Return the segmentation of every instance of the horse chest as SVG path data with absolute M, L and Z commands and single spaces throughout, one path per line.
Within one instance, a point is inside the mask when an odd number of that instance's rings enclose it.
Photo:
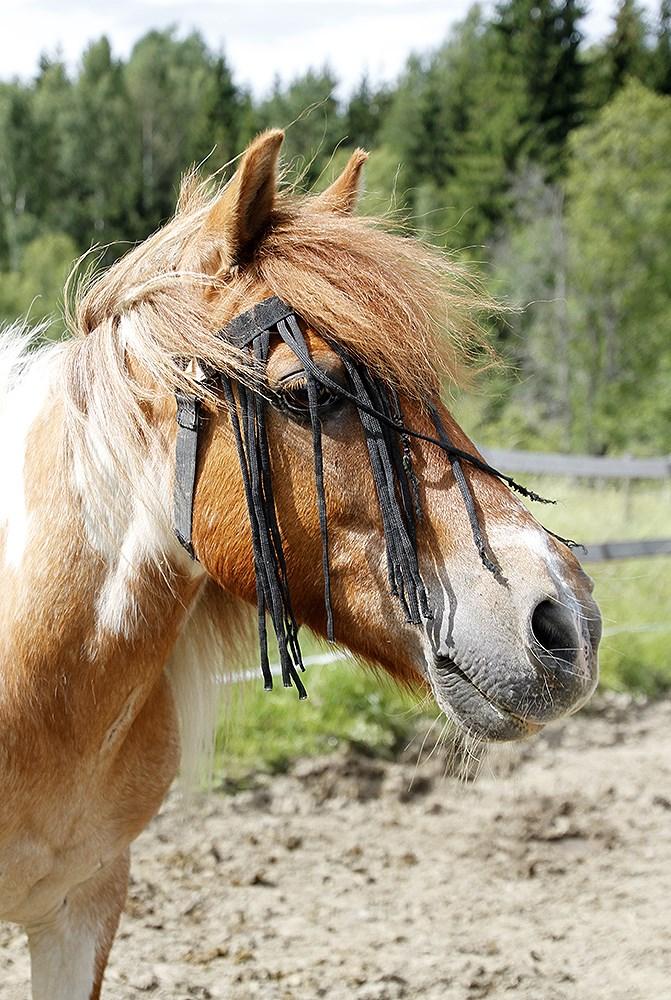
M 29 925 L 44 920 L 61 906 L 71 890 L 92 877 L 123 850 L 145 823 L 147 810 L 155 811 L 157 798 L 162 796 L 175 771 L 170 746 L 175 737 L 170 725 L 160 725 L 166 714 L 164 686 L 159 684 L 159 692 L 139 707 L 141 691 L 132 689 L 110 725 L 104 728 L 96 750 L 81 757 L 74 744 L 69 748 L 50 746 L 49 741 L 26 740 L 26 727 L 6 727 L 0 743 L 0 786 L 6 791 L 0 814 L 0 919 Z M 149 739 L 165 757 L 168 767 L 159 788 L 149 788 L 144 777 L 143 760 Z

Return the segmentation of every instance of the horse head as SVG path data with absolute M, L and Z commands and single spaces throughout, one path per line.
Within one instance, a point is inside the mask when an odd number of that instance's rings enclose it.
M 469 337 L 463 296 L 452 265 L 414 240 L 390 234 L 353 214 L 365 154 L 356 151 L 341 176 L 321 195 L 301 198 L 278 193 L 276 174 L 282 133 L 269 131 L 252 143 L 223 193 L 204 210 L 184 246 L 178 267 L 210 278 L 203 291 L 211 326 L 235 353 L 226 372 L 209 369 L 194 352 L 193 365 L 205 367 L 203 406 L 189 512 L 194 556 L 207 574 L 225 591 L 270 612 L 286 651 L 285 682 L 298 681 L 295 626 L 305 624 L 406 684 L 429 687 L 442 710 L 470 731 L 492 739 L 509 739 L 535 731 L 545 723 L 579 707 L 595 689 L 600 620 L 588 578 L 565 543 L 544 530 L 499 475 L 487 465 L 440 400 L 441 378 L 455 373 L 455 339 Z M 284 318 L 257 328 L 267 303 L 277 302 Z

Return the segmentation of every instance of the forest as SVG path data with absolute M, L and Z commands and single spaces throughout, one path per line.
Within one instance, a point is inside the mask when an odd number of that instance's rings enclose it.
M 173 211 L 181 174 L 195 162 L 208 174 L 225 166 L 260 128 L 288 125 L 285 155 L 289 179 L 304 189 L 322 188 L 356 145 L 371 150 L 361 211 L 385 215 L 390 226 L 422 235 L 468 262 L 486 290 L 505 307 L 484 318 L 502 363 L 486 376 L 468 427 L 481 441 L 570 452 L 653 454 L 671 453 L 671 188 L 671 0 L 662 0 L 653 19 L 632 0 L 619 0 L 606 38 L 588 45 L 581 29 L 587 9 L 577 0 L 502 0 L 486 15 L 477 4 L 433 51 L 413 55 L 395 82 L 375 87 L 364 75 L 352 93 L 338 99 L 338 81 L 328 67 L 306 69 L 259 100 L 235 80 L 223 48 L 213 51 L 196 32 L 151 31 L 138 40 L 126 61 L 116 57 L 106 36 L 88 45 L 74 73 L 57 57 L 43 55 L 32 79 L 0 81 L 0 321 L 54 319 L 48 335 L 61 336 L 62 285 L 74 259 L 94 244 L 103 265 L 157 228 Z

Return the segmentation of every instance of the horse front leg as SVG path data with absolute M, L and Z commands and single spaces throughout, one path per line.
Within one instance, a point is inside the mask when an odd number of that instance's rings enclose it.
M 44 922 L 27 928 L 31 960 L 32 1000 L 99 1000 L 103 976 L 126 897 L 129 867 L 129 850 L 125 852 L 86 882 L 74 888 L 67 896 L 59 910 Z

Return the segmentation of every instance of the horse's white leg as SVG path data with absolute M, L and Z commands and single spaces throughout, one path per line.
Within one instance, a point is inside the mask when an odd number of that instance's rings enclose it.
M 128 879 L 129 855 L 128 851 L 86 882 L 71 891 L 58 911 L 47 921 L 27 928 L 31 959 L 32 989 L 33 1000 L 99 1000 L 102 979 L 125 899 Z

